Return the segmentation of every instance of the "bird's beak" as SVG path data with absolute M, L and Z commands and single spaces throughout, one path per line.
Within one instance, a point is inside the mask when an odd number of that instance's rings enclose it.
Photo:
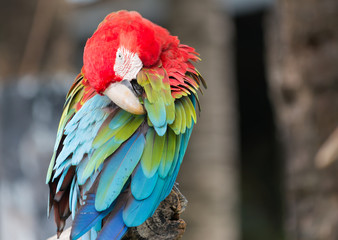
M 140 102 L 138 97 L 135 94 L 131 85 L 129 81 L 125 80 L 121 82 L 117 82 L 110 84 L 104 92 L 104 94 L 112 100 L 118 106 L 126 111 L 136 115 L 140 115 L 145 114 L 145 110 L 143 106 Z

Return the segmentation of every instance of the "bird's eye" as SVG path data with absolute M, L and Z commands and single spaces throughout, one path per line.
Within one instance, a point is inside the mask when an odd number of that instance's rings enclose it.
M 122 53 L 120 52 L 122 51 L 118 51 L 116 55 L 117 56 L 117 60 L 120 60 L 118 61 L 123 62 L 124 58 Z

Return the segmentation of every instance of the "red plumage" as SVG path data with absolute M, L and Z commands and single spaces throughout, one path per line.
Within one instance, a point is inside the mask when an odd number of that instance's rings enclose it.
M 87 42 L 84 51 L 83 61 L 84 65 L 82 70 L 85 77 L 89 83 L 97 92 L 101 93 L 113 82 L 123 80 L 115 74 L 114 69 L 115 59 L 117 50 L 121 45 L 127 49 L 137 54 L 143 63 L 143 67 L 150 68 L 153 66 L 158 66 L 161 60 L 163 67 L 167 72 L 169 76 L 176 79 L 171 81 L 171 85 L 176 86 L 178 82 L 183 84 L 186 79 L 185 75 L 187 71 L 196 73 L 193 66 L 188 60 L 195 61 L 199 59 L 194 49 L 188 46 L 180 44 L 178 38 L 170 35 L 168 31 L 144 18 L 137 12 L 120 11 L 118 12 L 109 14 L 100 24 L 94 34 Z

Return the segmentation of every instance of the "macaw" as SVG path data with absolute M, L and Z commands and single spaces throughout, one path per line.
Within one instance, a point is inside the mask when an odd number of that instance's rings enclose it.
M 49 213 L 53 207 L 58 236 L 63 232 L 66 220 L 71 214 L 73 219 L 70 239 L 121 239 L 129 227 L 138 226 L 153 214 L 159 204 L 170 193 L 182 162 L 196 117 L 198 102 L 197 91 L 202 83 L 206 88 L 204 80 L 192 63 L 200 60 L 194 49 L 180 43 L 177 37 L 170 35 L 168 31 L 144 18 L 138 12 L 119 11 L 110 14 L 101 22 L 91 38 L 87 40 L 84 50 L 82 70 L 75 80 L 67 95 L 59 125 L 54 150 L 48 170 L 46 182 L 49 186 Z

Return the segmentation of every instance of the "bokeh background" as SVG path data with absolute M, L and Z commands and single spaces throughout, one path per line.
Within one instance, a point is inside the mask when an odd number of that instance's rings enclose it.
M 45 175 L 51 156 L 65 95 L 82 66 L 82 52 L 86 41 L 91 35 L 100 21 L 110 12 L 122 9 L 137 10 L 145 17 L 169 29 L 172 34 L 179 36 L 182 43 L 193 46 L 201 55 L 202 61 L 196 65 L 208 83 L 208 88 L 201 97 L 202 110 L 193 134 L 178 180 L 180 189 L 190 203 L 182 216 L 188 224 L 184 239 L 203 240 L 207 239 L 224 240 L 338 239 L 338 133 L 336 129 L 338 121 L 338 2 L 334 0 L 83 0 L 1 0 L 0 5 L 0 240 L 26 240 L 45 239 L 55 234 L 56 229 L 52 218 L 46 218 L 48 189 L 45 183 Z

